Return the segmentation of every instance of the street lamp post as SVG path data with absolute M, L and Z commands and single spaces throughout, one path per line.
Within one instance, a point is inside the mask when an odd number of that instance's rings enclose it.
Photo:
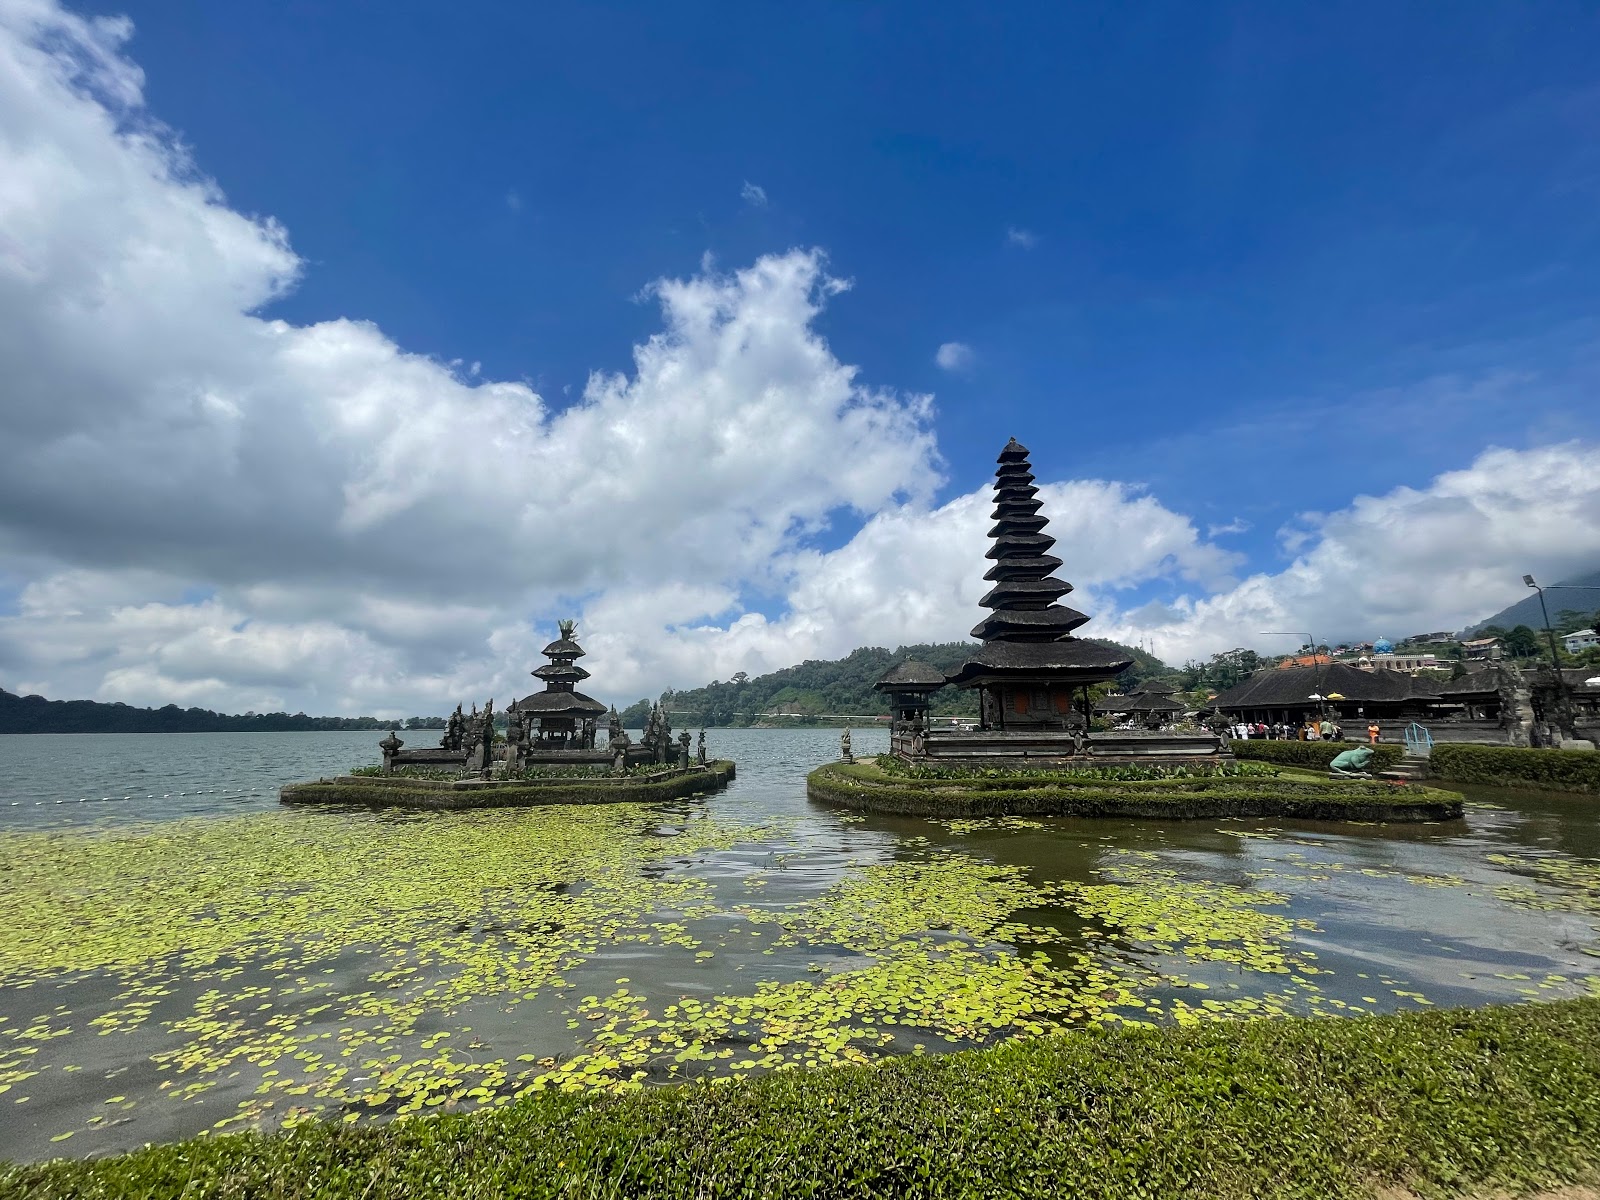
M 1555 693 L 1557 708 L 1557 726 L 1566 737 L 1575 737 L 1576 733 L 1570 713 L 1570 707 L 1565 692 L 1565 681 L 1561 671 L 1558 651 L 1544 596 L 1544 588 L 1537 584 L 1531 574 L 1526 574 L 1522 577 L 1525 585 L 1536 590 L 1539 596 L 1544 625 L 1551 654 L 1551 668 L 1555 684 Z

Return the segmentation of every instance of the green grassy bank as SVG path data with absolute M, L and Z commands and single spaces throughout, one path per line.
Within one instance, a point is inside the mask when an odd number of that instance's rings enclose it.
M 1566 1183 L 1600 1182 L 1600 998 L 1555 1003 L 1343 1019 L 1295 1019 L 1072 1033 L 959 1054 L 897 1059 L 876 1067 L 784 1072 L 729 1085 L 689 1085 L 607 1097 L 540 1092 L 504 1109 L 363 1128 L 321 1123 L 284 1132 L 198 1139 L 101 1160 L 0 1168 L 0 1196 L 55 1200 L 124 1197 L 294 1197 L 378 1200 L 441 1196 L 792 1197 L 1350 1197 L 1401 1186 L 1421 1195 L 1520 1195 Z
M 1437 777 L 1455 782 L 1561 791 L 1600 796 L 1600 752 L 1441 743 L 1434 746 L 1430 755 L 1430 770 Z
M 665 778 L 653 779 L 636 775 L 539 779 L 461 786 L 451 781 L 407 776 L 341 776 L 333 780 L 291 784 L 280 789 L 280 801 L 286 804 L 342 804 L 436 810 L 606 803 L 639 803 L 674 799 L 720 789 L 736 776 L 732 761 L 718 760 L 700 769 L 669 773 Z
M 1316 780 L 1299 776 L 1251 777 L 1204 776 L 1141 780 L 1100 779 L 1046 771 L 953 778 L 915 778 L 887 773 L 873 763 L 827 764 L 806 776 L 810 798 L 866 811 L 906 815 L 947 816 L 1048 815 L 1182 819 L 1273 816 L 1323 820 L 1432 821 L 1461 817 L 1463 798 L 1458 794 L 1431 788 L 1380 781 Z

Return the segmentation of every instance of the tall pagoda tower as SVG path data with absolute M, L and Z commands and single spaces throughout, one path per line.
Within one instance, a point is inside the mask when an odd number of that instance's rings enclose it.
M 983 729 L 1039 732 L 1082 723 L 1073 706 L 1074 691 L 1112 678 L 1133 664 L 1119 652 L 1072 636 L 1090 617 L 1056 602 L 1072 591 L 1072 585 L 1053 574 L 1063 563 L 1049 552 L 1056 540 L 1043 532 L 1048 520 L 1042 514 L 1026 448 L 1012 438 L 998 457 L 990 548 L 985 555 L 995 563 L 983 577 L 994 585 L 979 602 L 989 613 L 970 633 L 984 644 L 947 679 L 954 685 L 980 690 Z
M 590 676 L 589 672 L 575 662 L 586 653 L 575 639 L 576 621 L 559 621 L 559 638 L 541 651 L 551 661 L 530 673 L 546 683 L 545 689 L 517 701 L 512 707 L 525 718 L 538 720 L 538 742 L 541 746 L 574 749 L 590 749 L 593 745 L 594 721 L 608 710 L 605 705 L 575 690 L 577 684 Z

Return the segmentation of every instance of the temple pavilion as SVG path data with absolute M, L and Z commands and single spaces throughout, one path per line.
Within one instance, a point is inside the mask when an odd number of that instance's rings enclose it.
M 970 632 L 978 641 L 971 653 L 943 682 L 979 692 L 980 728 L 932 731 L 927 724 L 928 703 L 940 677 L 936 670 L 916 661 L 898 664 L 874 686 L 890 696 L 893 713 L 891 752 L 904 758 L 991 765 L 1040 765 L 1089 756 L 1125 761 L 1209 758 L 1223 752 L 1215 736 L 1151 732 L 1089 733 L 1089 686 L 1113 679 L 1133 664 L 1122 650 L 1073 636 L 1090 617 L 1059 602 L 1073 587 L 1055 574 L 1063 562 L 1049 552 L 1056 543 L 1048 534 L 1026 448 L 1012 438 L 999 455 L 988 557 L 994 563 L 983 577 L 992 585 L 979 604 L 989 612 Z M 1150 712 L 1181 708 L 1174 700 L 1149 697 Z
M 1049 552 L 1056 540 L 1043 532 L 1047 523 L 1025 448 L 1013 437 L 999 455 L 988 557 L 995 562 L 983 578 L 994 585 L 978 603 L 990 612 L 971 632 L 983 645 L 947 679 L 951 684 L 980 691 L 981 729 L 1029 731 L 1058 730 L 1086 724 L 1087 686 L 1111 679 L 1133 664 L 1119 651 L 1074 637 L 1072 632 L 1088 622 L 1089 616 L 1056 602 L 1072 591 L 1072 585 L 1053 574 L 1064 564 Z
M 1139 723 L 1151 728 L 1160 728 L 1181 716 L 1187 711 L 1184 705 L 1173 699 L 1176 690 L 1165 684 L 1154 682 L 1130 690 L 1122 694 L 1105 696 L 1095 703 L 1094 711 L 1099 714 Z
M 575 662 L 586 653 L 575 639 L 576 621 L 564 620 L 559 623 L 559 638 L 542 649 L 542 654 L 551 661 L 530 673 L 545 683 L 545 689 L 512 703 L 509 712 L 513 721 L 520 717 L 530 748 L 538 749 L 594 750 L 597 719 L 608 712 L 605 705 L 577 691 L 576 685 L 589 677 L 589 672 Z

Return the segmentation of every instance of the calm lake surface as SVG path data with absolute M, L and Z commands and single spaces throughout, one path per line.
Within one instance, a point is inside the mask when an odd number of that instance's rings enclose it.
M 612 1088 L 958 1048 L 1093 1022 L 1228 1020 L 1283 1013 L 1328 1015 L 1554 998 L 1600 990 L 1600 799 L 1469 788 L 1465 821 L 1397 826 L 1270 821 L 918 820 L 843 813 L 806 800 L 804 773 L 838 754 L 837 730 L 710 730 L 710 751 L 738 763 L 738 781 L 721 795 L 676 804 L 469 814 L 310 813 L 277 806 L 278 786 L 378 761 L 378 733 L 3 736 L 0 748 L 0 1135 L 11 1158 L 99 1154 L 202 1132 L 290 1123 L 309 1116 L 356 1121 L 506 1102 L 525 1087 Z M 853 731 L 858 757 L 886 749 L 884 730 Z

